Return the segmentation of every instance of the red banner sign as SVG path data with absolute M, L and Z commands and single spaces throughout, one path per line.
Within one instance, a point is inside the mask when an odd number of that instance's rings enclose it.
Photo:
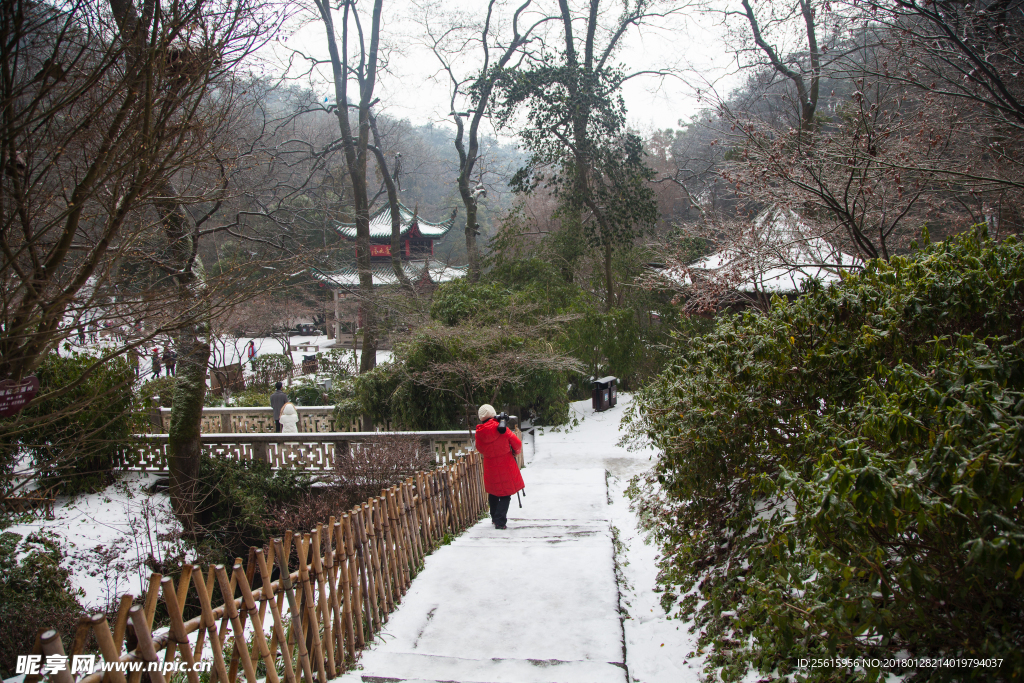
M 371 256 L 391 256 L 390 245 L 370 244 L 370 250 Z
M 37 377 L 31 376 L 19 382 L 11 380 L 0 381 L 0 418 L 18 413 L 32 400 L 39 390 L 39 381 Z

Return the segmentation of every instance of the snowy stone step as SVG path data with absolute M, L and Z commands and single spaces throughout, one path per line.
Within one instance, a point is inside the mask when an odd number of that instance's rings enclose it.
M 386 659 L 378 658 L 375 662 L 371 673 L 350 672 L 334 683 L 567 683 L 626 683 L 626 671 L 622 663 L 608 662 L 520 659 L 471 659 L 407 653 L 389 653 Z

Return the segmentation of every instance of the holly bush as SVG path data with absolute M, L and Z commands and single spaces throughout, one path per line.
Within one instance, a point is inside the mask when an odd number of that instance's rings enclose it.
M 1024 246 L 1011 238 L 999 245 L 971 235 L 927 246 L 912 256 L 868 263 L 864 271 L 828 287 L 813 283 L 796 301 L 774 300 L 769 314 L 723 316 L 712 331 L 679 345 L 660 380 L 639 392 L 628 420 L 632 440 L 651 441 L 663 452 L 649 475 L 633 480 L 629 492 L 644 527 L 662 547 L 661 574 L 665 608 L 696 623 L 708 674 L 738 681 L 753 668 L 771 676 L 796 675 L 802 680 L 880 680 L 890 673 L 907 673 L 910 680 L 1019 680 L 1024 671 L 1024 333 Z M 999 665 L 950 668 L 884 666 L 885 657 L 979 658 Z M 879 657 L 880 667 L 795 669 L 798 657 Z
M 60 484 L 62 493 L 70 494 L 89 490 L 108 483 L 113 469 L 125 459 L 130 459 L 134 445 L 133 434 L 143 431 L 143 415 L 133 390 L 135 373 L 127 358 L 120 356 L 100 363 L 94 355 L 67 350 L 63 354 L 49 353 L 35 373 L 39 377 L 41 399 L 8 422 L 22 449 L 31 455 L 40 477 L 40 489 Z

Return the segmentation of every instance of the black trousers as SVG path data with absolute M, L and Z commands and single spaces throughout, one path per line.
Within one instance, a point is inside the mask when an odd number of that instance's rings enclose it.
M 488 494 L 488 500 L 492 522 L 498 527 L 505 526 L 507 521 L 507 514 L 510 504 L 511 496 L 504 496 L 500 497 L 492 494 Z
M 279 420 L 275 420 L 275 428 L 277 433 L 281 433 L 282 429 L 282 426 Z

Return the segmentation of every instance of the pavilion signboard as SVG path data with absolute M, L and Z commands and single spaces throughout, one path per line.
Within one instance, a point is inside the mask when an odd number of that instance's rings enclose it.
M 31 376 L 19 382 L 12 380 L 5 380 L 0 383 L 0 418 L 13 415 L 21 411 L 35 396 L 39 389 L 39 381 L 37 377 Z

